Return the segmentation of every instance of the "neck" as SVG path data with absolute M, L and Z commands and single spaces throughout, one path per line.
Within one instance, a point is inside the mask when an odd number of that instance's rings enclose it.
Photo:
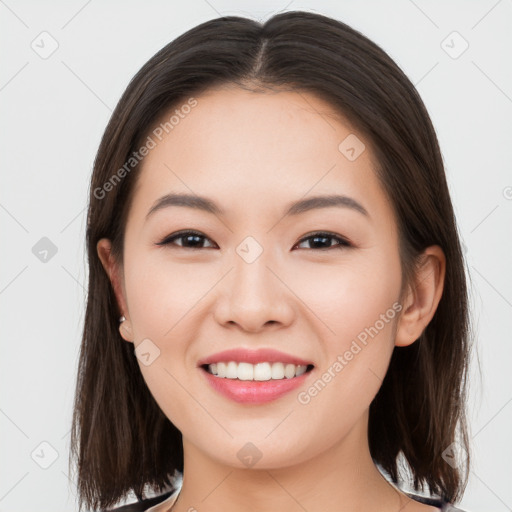
M 183 485 L 172 512 L 198 511 L 205 512 L 221 511 L 226 512 L 245 510 L 253 512 L 267 512 L 271 510 L 288 511 L 328 512 L 369 511 L 389 512 L 399 510 L 405 500 L 402 494 L 385 479 L 375 465 L 370 455 L 367 438 L 367 414 L 340 442 L 304 462 L 286 467 L 265 468 L 263 457 L 253 468 L 237 468 L 220 463 L 183 438 L 184 460 Z

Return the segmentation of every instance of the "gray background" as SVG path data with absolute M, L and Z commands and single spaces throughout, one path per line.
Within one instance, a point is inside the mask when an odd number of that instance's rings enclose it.
M 106 2 L 77 0 L 44 2 L 0 0 L 0 43 L 3 49 L 0 76 L 1 133 L 2 137 L 0 207 L 2 262 L 0 269 L 1 343 L 0 466 L 0 512 L 36 509 L 43 511 L 76 510 L 74 477 L 68 473 L 71 409 L 87 279 L 84 250 L 87 192 L 94 156 L 110 114 L 131 77 L 155 52 L 184 31 L 208 19 L 233 13 L 263 20 L 279 10 L 311 10 L 335 17 L 358 29 L 388 52 L 416 85 L 430 113 L 440 141 L 449 183 L 470 272 L 476 347 L 471 380 L 470 413 L 474 465 L 461 507 L 471 511 L 512 511 L 511 469 L 512 381 L 510 365 L 512 360 L 512 273 L 510 267 L 512 252 L 512 88 L 511 55 L 512 0 L 452 1 L 397 0 L 392 2 L 362 1 L 321 2 L 192 0 L 185 2 Z

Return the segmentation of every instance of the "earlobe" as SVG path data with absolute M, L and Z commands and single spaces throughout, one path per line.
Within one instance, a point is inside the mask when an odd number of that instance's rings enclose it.
M 438 245 L 427 248 L 421 256 L 420 264 L 403 305 L 403 311 L 398 321 L 395 342 L 395 346 L 407 346 L 415 342 L 421 335 L 433 317 L 437 308 L 443 292 L 446 268 L 446 261 L 444 253 Z
M 132 332 L 125 295 L 124 294 L 121 277 L 122 273 L 118 263 L 113 256 L 111 248 L 111 241 L 106 238 L 101 238 L 96 245 L 98 256 L 107 275 L 108 276 L 115 294 L 119 310 L 123 316 L 124 321 L 120 321 L 119 330 L 122 337 L 127 341 L 131 342 L 133 341 Z
M 121 335 L 125 341 L 132 342 L 133 342 L 133 339 L 131 326 L 129 320 L 127 320 L 125 316 L 122 316 L 120 320 L 119 331 Z

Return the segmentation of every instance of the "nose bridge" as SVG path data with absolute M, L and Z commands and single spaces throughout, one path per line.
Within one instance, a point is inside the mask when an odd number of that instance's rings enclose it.
M 232 284 L 233 288 L 232 292 L 238 301 L 242 301 L 250 303 L 252 301 L 256 304 L 260 301 L 266 300 L 270 296 L 275 294 L 270 293 L 274 286 L 275 277 L 268 267 L 272 267 L 271 256 L 272 251 L 268 247 L 266 248 L 252 236 L 248 236 L 235 248 L 233 280 Z
M 221 317 L 223 321 L 233 321 L 245 328 L 251 330 L 257 330 L 269 322 L 285 324 L 291 320 L 291 306 L 286 296 L 286 288 L 274 274 L 277 259 L 272 258 L 273 250 L 264 248 L 254 237 L 247 237 L 236 248 L 233 257 L 233 268 L 230 278 L 226 280 L 226 286 Z

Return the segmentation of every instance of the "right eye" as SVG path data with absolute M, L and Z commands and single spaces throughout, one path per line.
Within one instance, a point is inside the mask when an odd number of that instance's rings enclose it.
M 155 245 L 162 246 L 175 246 L 188 249 L 194 249 L 209 248 L 207 247 L 200 247 L 205 240 L 212 241 L 202 233 L 195 231 L 189 230 L 185 230 L 175 233 L 171 234 L 167 236 L 162 240 Z M 180 244 L 175 243 L 176 240 L 182 240 Z

